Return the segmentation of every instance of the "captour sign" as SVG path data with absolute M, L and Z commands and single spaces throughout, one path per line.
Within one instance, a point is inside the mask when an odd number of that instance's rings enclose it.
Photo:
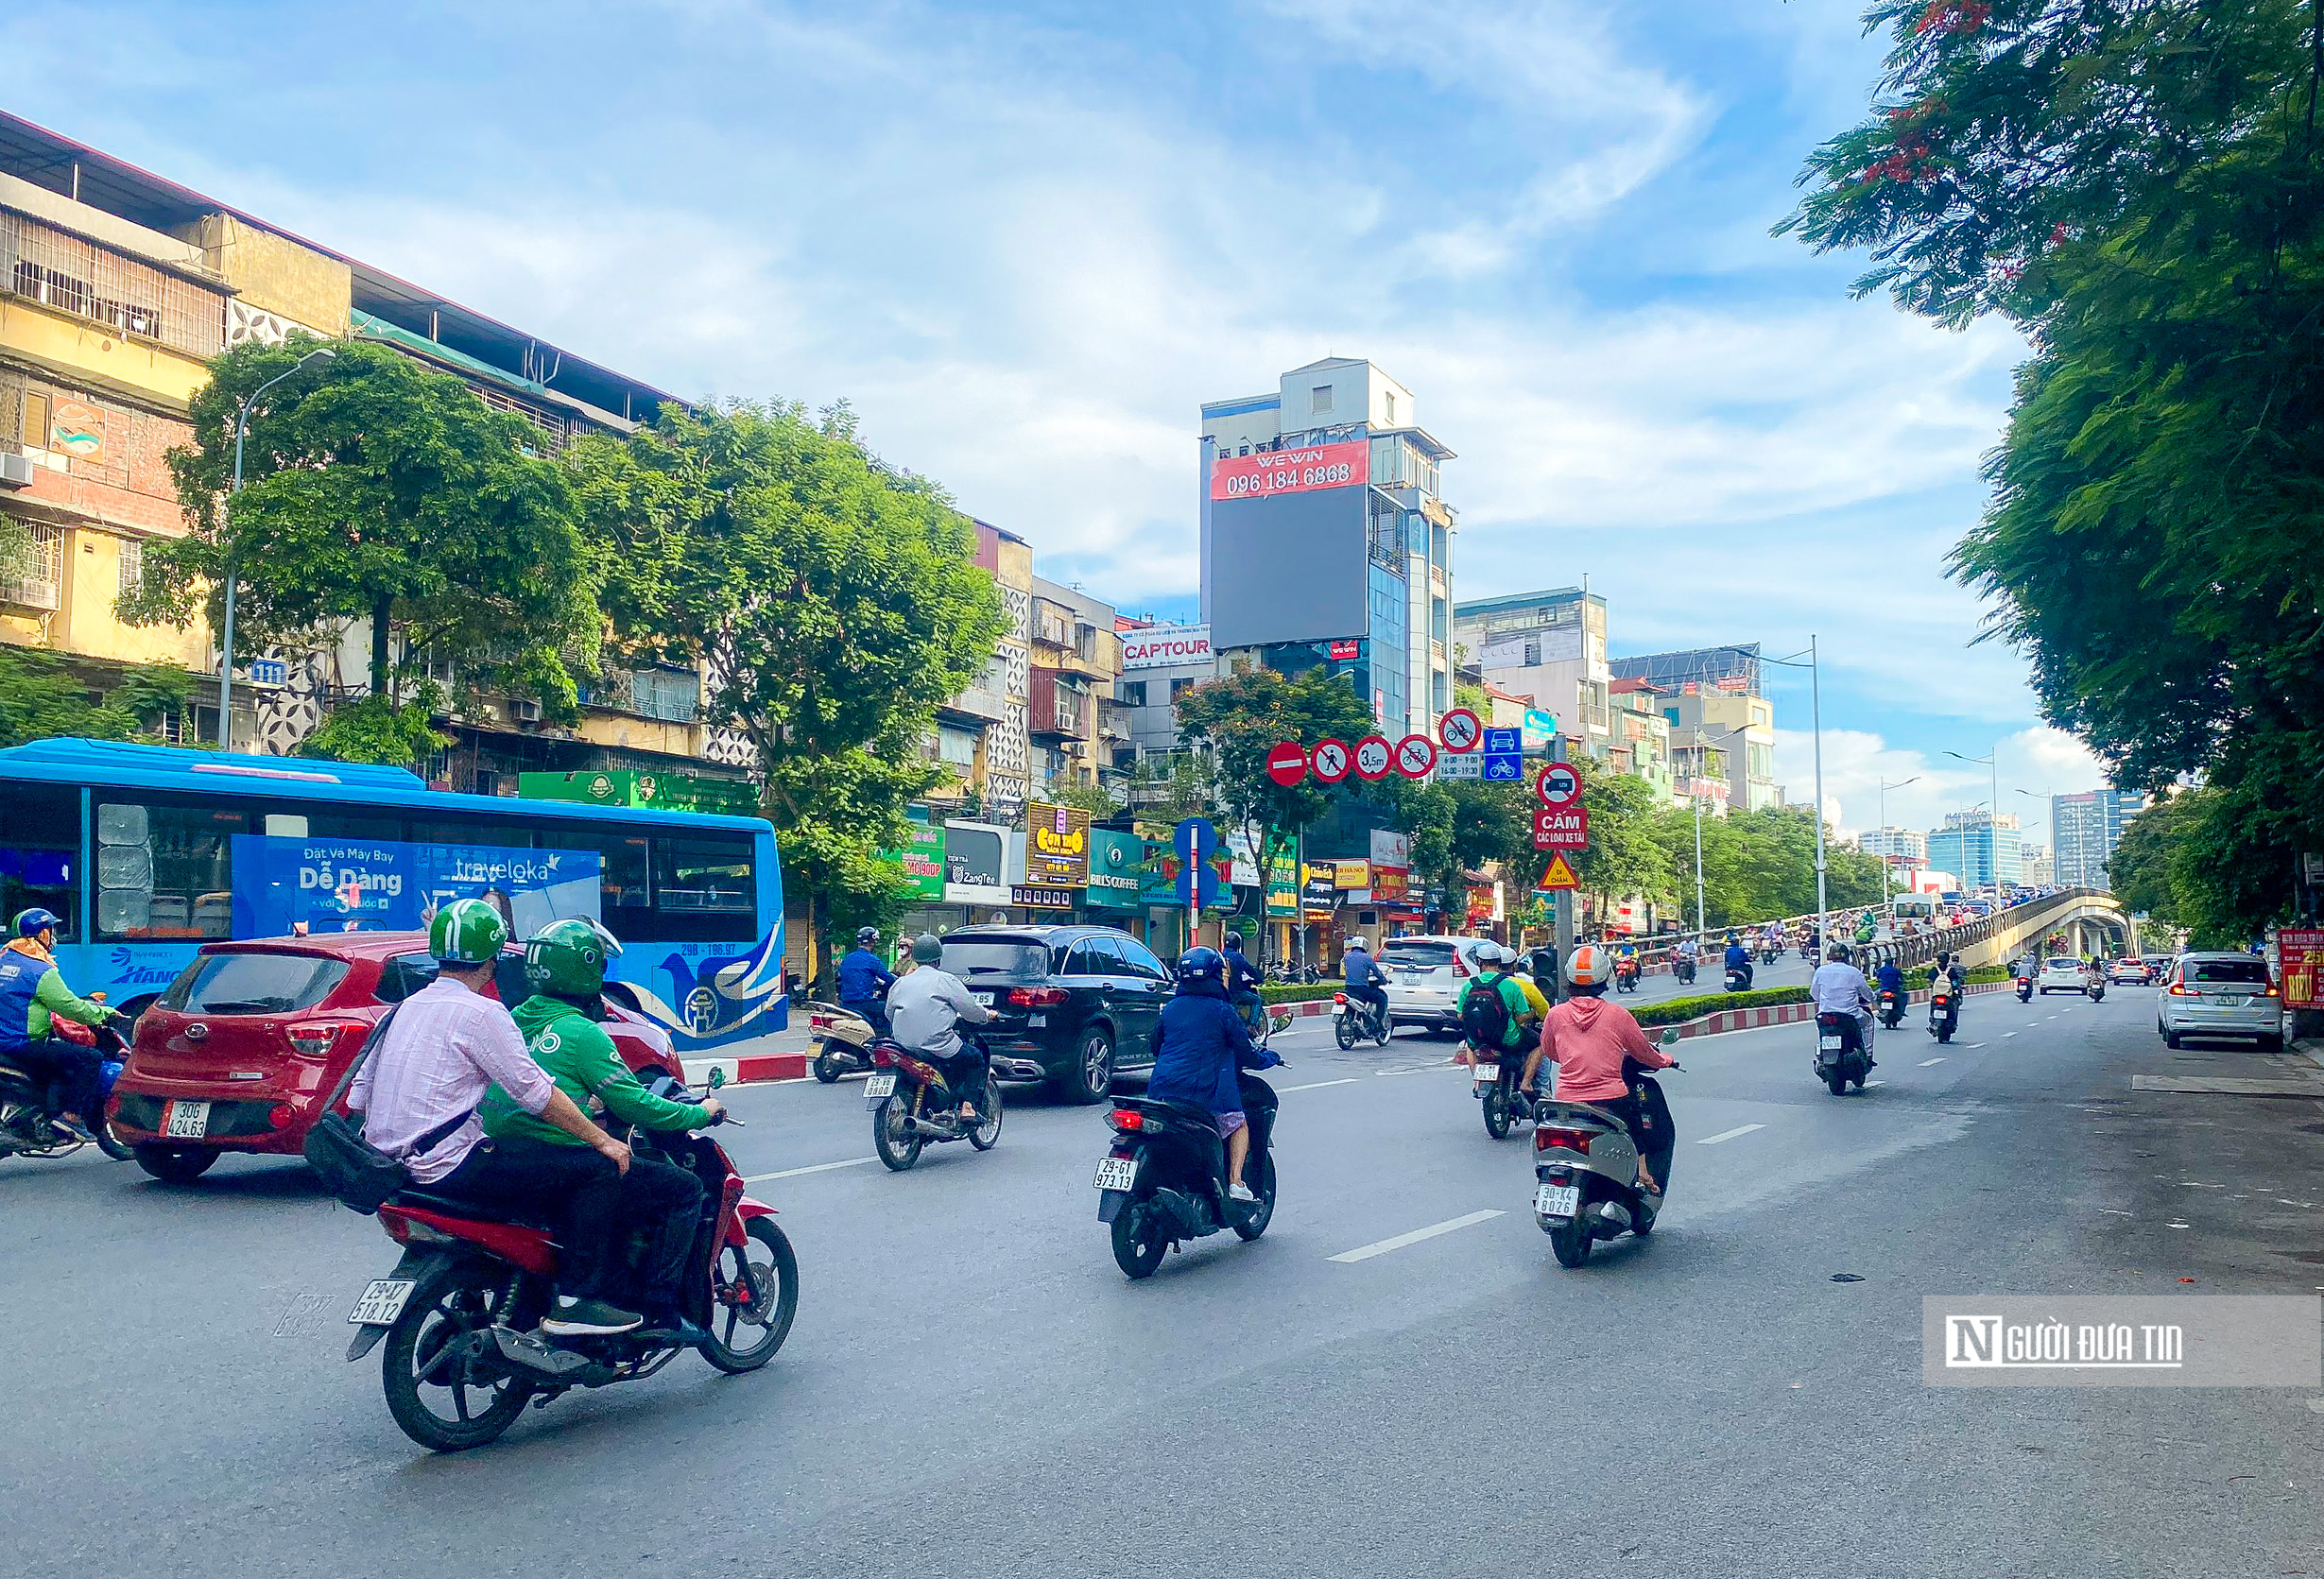
M 1128 671 L 1158 667 L 1209 663 L 1214 659 L 1209 625 L 1152 627 L 1123 632 L 1121 638 L 1123 670 Z

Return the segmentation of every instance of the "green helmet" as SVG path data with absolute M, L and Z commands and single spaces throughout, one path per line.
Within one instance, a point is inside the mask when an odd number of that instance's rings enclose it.
M 915 962 L 921 964 L 938 964 L 941 961 L 942 947 L 940 939 L 931 933 L 922 933 L 913 940 L 911 952 Z
M 508 928 L 495 908 L 481 899 L 458 899 L 438 909 L 431 922 L 429 934 L 430 953 L 441 963 L 473 965 L 493 961 L 508 939 Z
M 526 943 L 525 972 L 536 990 L 561 996 L 587 997 L 602 991 L 608 959 L 621 955 L 621 945 L 610 931 L 597 922 L 584 918 L 556 920 Z

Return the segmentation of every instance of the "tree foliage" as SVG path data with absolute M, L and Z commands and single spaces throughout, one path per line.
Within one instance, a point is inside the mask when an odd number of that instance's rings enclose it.
M 454 738 L 436 729 L 431 719 L 445 705 L 441 691 L 431 682 L 422 682 L 416 696 L 401 703 L 385 695 L 376 693 L 334 710 L 296 748 L 296 754 L 304 757 L 397 766 L 419 772 L 430 755 L 451 744 Z
M 100 697 L 58 654 L 0 643 L 0 747 L 10 747 L 37 740 L 62 736 L 122 740 L 146 737 L 162 713 L 181 711 L 192 693 L 193 679 L 183 670 L 164 665 L 135 666 L 126 673 L 113 690 Z
M 588 439 L 567 451 L 593 565 L 616 644 L 630 653 L 703 666 L 712 722 L 732 727 L 754 746 L 766 807 L 783 832 L 785 866 L 841 918 L 892 909 L 895 874 L 877 853 L 904 843 L 905 804 L 942 780 L 945 770 L 921 751 L 938 706 L 983 673 L 1007 626 L 992 576 L 974 565 L 973 526 L 930 482 L 888 468 L 864 448 L 844 407 L 813 420 L 801 406 L 738 403 L 694 414 L 671 408 L 625 442 Z
M 598 632 L 593 585 L 575 523 L 572 491 L 560 468 L 530 452 L 539 433 L 518 417 L 491 410 L 462 384 L 380 345 L 339 343 L 333 357 L 298 366 L 316 343 L 301 335 L 277 348 L 250 342 L 221 354 L 192 405 L 193 444 L 171 453 L 170 465 L 191 533 L 147 545 L 140 586 L 120 598 L 121 616 L 136 625 L 186 625 L 199 612 L 220 629 L 226 572 L 237 572 L 236 645 L 245 651 L 301 641 L 358 617 L 372 620 L 372 690 L 392 697 L 396 679 L 436 652 L 457 662 L 465 687 L 535 695 L 555 713 L 569 714 L 575 703 L 574 663 L 593 656 Z M 237 415 L 245 400 L 284 373 L 290 374 L 252 403 L 245 444 L 244 489 L 231 496 Z
M 1266 753 L 1278 743 L 1289 741 L 1311 747 L 1329 737 L 1351 743 L 1377 728 L 1371 710 L 1346 680 L 1316 668 L 1295 678 L 1255 666 L 1180 693 L 1176 704 L 1181 743 L 1203 752 L 1209 758 L 1213 791 L 1218 809 L 1250 834 L 1259 852 L 1262 891 L 1273 882 L 1273 850 L 1265 835 L 1268 831 L 1290 832 L 1320 820 L 1337 790 L 1308 777 L 1290 788 L 1276 784 L 1265 773 Z
M 2204 914 L 2253 926 L 2284 911 L 2294 850 L 2324 842 L 2324 172 L 2316 113 L 2324 77 L 2324 7 L 2305 0 L 1887 0 L 1868 14 L 1896 39 L 1872 118 L 1817 150 L 1806 178 L 1816 186 L 1788 223 L 1818 248 L 1866 248 L 1876 265 L 1858 283 L 1947 323 L 2002 313 L 2031 338 L 2004 443 L 1988 464 L 1994 498 L 1984 521 L 1955 550 L 1956 573 L 1996 600 L 1993 630 L 2028 652 L 2045 714 L 2091 742 L 2125 787 L 2154 789 L 2196 773 L 2220 791 L 2187 832 L 2215 857 L 2189 873 Z

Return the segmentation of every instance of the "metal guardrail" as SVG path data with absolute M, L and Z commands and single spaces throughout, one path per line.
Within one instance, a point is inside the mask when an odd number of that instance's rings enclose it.
M 2049 911 L 2095 899 L 2112 899 L 2107 890 L 2074 886 L 2045 897 L 2001 908 L 1957 926 L 1932 925 L 1909 937 L 1856 945 L 1852 932 L 1867 908 L 1894 927 L 1894 904 L 1845 907 L 1823 914 L 1773 918 L 1794 935 L 1804 926 L 1813 926 L 1827 938 L 1849 942 L 1860 966 L 1868 972 L 1882 963 L 1894 963 L 1903 970 L 1933 962 L 1937 953 L 1956 953 Z M 1756 938 L 1770 922 L 1763 921 L 1637 940 L 1643 964 L 1650 969 L 1667 966 L 1678 942 L 1690 935 L 1696 939 L 1707 965 L 1713 964 L 1728 932 L 1732 931 L 1756 952 Z

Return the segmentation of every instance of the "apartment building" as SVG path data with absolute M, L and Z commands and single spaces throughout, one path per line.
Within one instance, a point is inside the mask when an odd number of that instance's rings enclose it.
M 1122 674 L 1122 649 L 1116 608 L 1084 592 L 1036 576 L 1033 583 L 1031 612 L 1031 679 L 1028 718 L 1037 778 L 1041 788 L 1052 791 L 1066 784 L 1112 788 L 1127 777 L 1114 764 L 1114 753 L 1132 740 L 1131 710 L 1115 692 Z

